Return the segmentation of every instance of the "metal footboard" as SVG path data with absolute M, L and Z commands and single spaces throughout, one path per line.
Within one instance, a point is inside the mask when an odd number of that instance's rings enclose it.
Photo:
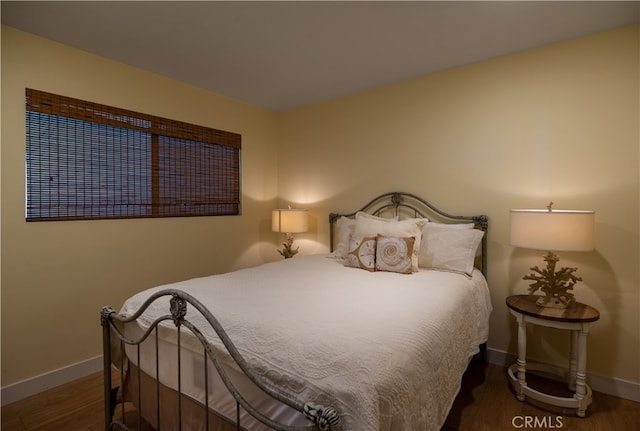
M 156 402 L 156 412 L 159 425 L 160 419 L 158 325 L 164 321 L 172 320 L 177 329 L 178 361 L 177 379 L 178 405 L 178 423 L 181 430 L 182 423 L 182 400 L 180 363 L 181 327 L 187 328 L 202 344 L 204 351 L 204 391 L 205 429 L 209 430 L 209 397 L 208 360 L 213 364 L 226 388 L 236 401 L 236 429 L 241 431 L 240 416 L 241 408 L 260 422 L 274 430 L 283 431 L 342 430 L 342 423 L 339 413 L 333 408 L 300 401 L 266 381 L 252 369 L 237 349 L 219 322 L 204 305 L 191 295 L 177 289 L 165 289 L 157 292 L 149 297 L 135 314 L 128 316 L 118 314 L 110 307 L 104 307 L 101 311 L 101 323 L 103 331 L 104 383 L 105 431 L 119 429 L 130 430 L 124 419 L 124 396 L 121 401 L 122 413 L 120 419 L 116 418 L 116 389 L 112 388 L 112 364 L 123 370 L 126 365 L 124 345 L 136 346 L 137 358 L 138 399 L 137 406 L 141 406 L 140 367 L 140 345 L 153 334 L 155 338 Z M 186 317 L 188 304 L 195 308 L 208 322 L 222 342 L 233 360 L 244 374 L 259 388 L 274 399 L 305 415 L 309 422 L 309 426 L 293 427 L 275 421 L 254 408 L 236 388 L 223 367 L 217 354 L 199 329 L 194 326 Z M 140 338 L 135 340 L 126 337 L 123 329 L 125 324 L 136 321 L 155 300 L 167 296 L 171 296 L 169 314 L 157 318 Z M 113 364 L 112 343 L 117 342 L 122 354 L 119 363 Z M 138 407 L 138 429 L 141 422 L 141 411 Z

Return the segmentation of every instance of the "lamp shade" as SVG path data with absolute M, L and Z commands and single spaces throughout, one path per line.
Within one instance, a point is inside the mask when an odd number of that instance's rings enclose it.
M 307 232 L 308 228 L 308 214 L 307 210 L 301 209 L 276 209 L 272 211 L 272 231 L 276 232 L 293 233 L 298 233 Z
M 521 209 L 513 209 L 510 214 L 510 241 L 513 246 L 525 248 L 549 251 L 588 251 L 593 250 L 593 236 L 595 215 L 594 211 L 571 210 Z

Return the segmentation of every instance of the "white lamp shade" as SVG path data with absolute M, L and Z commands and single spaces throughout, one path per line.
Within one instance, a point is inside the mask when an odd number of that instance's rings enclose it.
M 571 210 L 521 209 L 513 209 L 510 216 L 510 239 L 511 245 L 524 248 L 551 251 L 588 251 L 593 250 L 593 236 L 595 215 L 594 211 Z
M 272 231 L 276 232 L 293 233 L 300 233 L 307 232 L 308 228 L 308 214 L 307 210 L 301 209 L 276 209 L 272 211 Z

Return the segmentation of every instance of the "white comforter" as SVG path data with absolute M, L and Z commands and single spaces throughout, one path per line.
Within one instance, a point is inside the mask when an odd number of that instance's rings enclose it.
M 332 406 L 342 414 L 345 430 L 391 430 L 395 431 L 440 430 L 459 389 L 461 378 L 470 358 L 486 340 L 491 306 L 486 281 L 478 270 L 471 279 L 453 273 L 425 270 L 408 275 L 348 268 L 325 255 L 302 256 L 231 273 L 200 278 L 146 290 L 128 299 L 120 312 L 132 315 L 148 295 L 160 289 L 173 288 L 188 292 L 203 302 L 221 323 L 248 362 L 273 382 L 302 400 Z M 140 320 L 143 327 L 168 310 L 168 298 L 154 304 Z M 213 331 L 195 311 L 186 316 L 199 326 L 214 345 L 221 345 Z

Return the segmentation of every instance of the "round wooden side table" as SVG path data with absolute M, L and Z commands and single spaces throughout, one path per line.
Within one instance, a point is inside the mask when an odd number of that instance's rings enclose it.
M 576 414 L 580 417 L 585 417 L 587 406 L 591 403 L 592 395 L 591 389 L 586 383 L 586 338 L 589 330 L 600 317 L 598 310 L 583 303 L 573 302 L 565 309 L 540 306 L 536 304 L 537 295 L 513 295 L 506 298 L 506 303 L 512 313 L 516 318 L 518 325 L 518 354 L 517 363 L 508 368 L 508 375 L 519 401 L 525 401 L 526 397 L 557 406 L 577 409 Z M 544 393 L 528 386 L 526 380 L 526 370 L 533 370 L 541 371 L 565 377 L 562 373 L 558 373 L 556 369 L 543 364 L 532 363 L 526 364 L 526 327 L 528 323 L 546 327 L 552 327 L 571 331 L 571 345 L 568 378 L 569 388 L 575 392 L 573 397 L 560 397 Z

